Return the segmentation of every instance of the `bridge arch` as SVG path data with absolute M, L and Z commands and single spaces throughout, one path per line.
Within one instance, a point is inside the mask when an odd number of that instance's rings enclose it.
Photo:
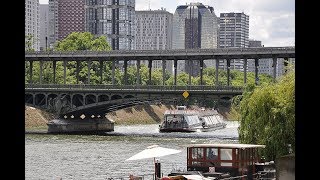
M 92 94 L 88 94 L 86 95 L 85 96 L 85 105 L 96 103 L 97 97 L 96 95 Z
M 136 96 L 130 95 L 126 95 L 125 94 L 124 99 L 130 98 L 134 98 Z
M 109 96 L 104 94 L 100 95 L 98 95 L 98 102 L 102 102 L 107 101 L 109 100 Z
M 82 94 L 74 94 L 72 97 L 72 106 L 79 107 L 79 106 L 83 106 L 84 104 L 84 95 Z
M 46 95 L 41 93 L 35 95 L 35 100 L 34 104 L 37 106 L 41 106 L 39 107 L 44 106 L 46 105 Z
M 110 100 L 122 99 L 123 97 L 121 95 L 115 94 L 116 95 L 112 95 Z
M 34 104 L 34 95 L 30 93 L 26 93 L 25 96 L 25 103 L 30 104 Z

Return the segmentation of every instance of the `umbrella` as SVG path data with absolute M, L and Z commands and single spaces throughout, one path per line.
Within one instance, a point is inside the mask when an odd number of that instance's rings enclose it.
M 173 154 L 179 153 L 182 151 L 180 150 L 172 149 L 168 148 L 164 148 L 157 145 L 151 145 L 153 146 L 148 146 L 147 149 L 144 150 L 136 154 L 128 159 L 127 159 L 124 161 L 137 160 L 151 158 L 155 159 L 154 160 L 155 166 L 155 174 L 156 178 L 159 178 L 160 176 L 160 168 L 159 168 L 160 163 L 156 163 L 156 162 L 155 158 Z
M 168 148 L 164 148 L 157 145 L 153 145 L 148 147 L 144 150 L 137 154 L 136 154 L 128 159 L 124 160 L 126 161 L 143 159 L 152 158 L 160 157 L 173 154 L 179 153 L 182 151 L 180 150 L 172 149 Z

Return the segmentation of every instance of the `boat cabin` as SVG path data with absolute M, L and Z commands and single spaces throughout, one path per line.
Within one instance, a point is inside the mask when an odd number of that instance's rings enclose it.
M 257 163 L 261 160 L 257 152 L 266 146 L 265 145 L 243 144 L 194 144 L 187 147 L 187 171 L 200 171 L 204 173 L 228 173 L 232 176 L 239 176 L 247 174 L 249 177 L 249 174 L 254 174 L 256 170 L 255 167 L 255 163 Z

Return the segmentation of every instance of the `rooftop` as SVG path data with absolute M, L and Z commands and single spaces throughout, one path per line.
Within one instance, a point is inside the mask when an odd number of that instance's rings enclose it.
M 231 148 L 239 148 L 243 149 L 250 148 L 265 148 L 265 145 L 249 144 L 192 144 L 187 147 L 214 147 Z

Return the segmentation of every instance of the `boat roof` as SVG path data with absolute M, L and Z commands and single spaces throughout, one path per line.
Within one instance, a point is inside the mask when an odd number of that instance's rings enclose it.
M 193 144 L 188 146 L 189 147 L 213 147 L 230 148 L 239 148 L 243 149 L 248 148 L 265 148 L 265 145 L 251 144 Z

